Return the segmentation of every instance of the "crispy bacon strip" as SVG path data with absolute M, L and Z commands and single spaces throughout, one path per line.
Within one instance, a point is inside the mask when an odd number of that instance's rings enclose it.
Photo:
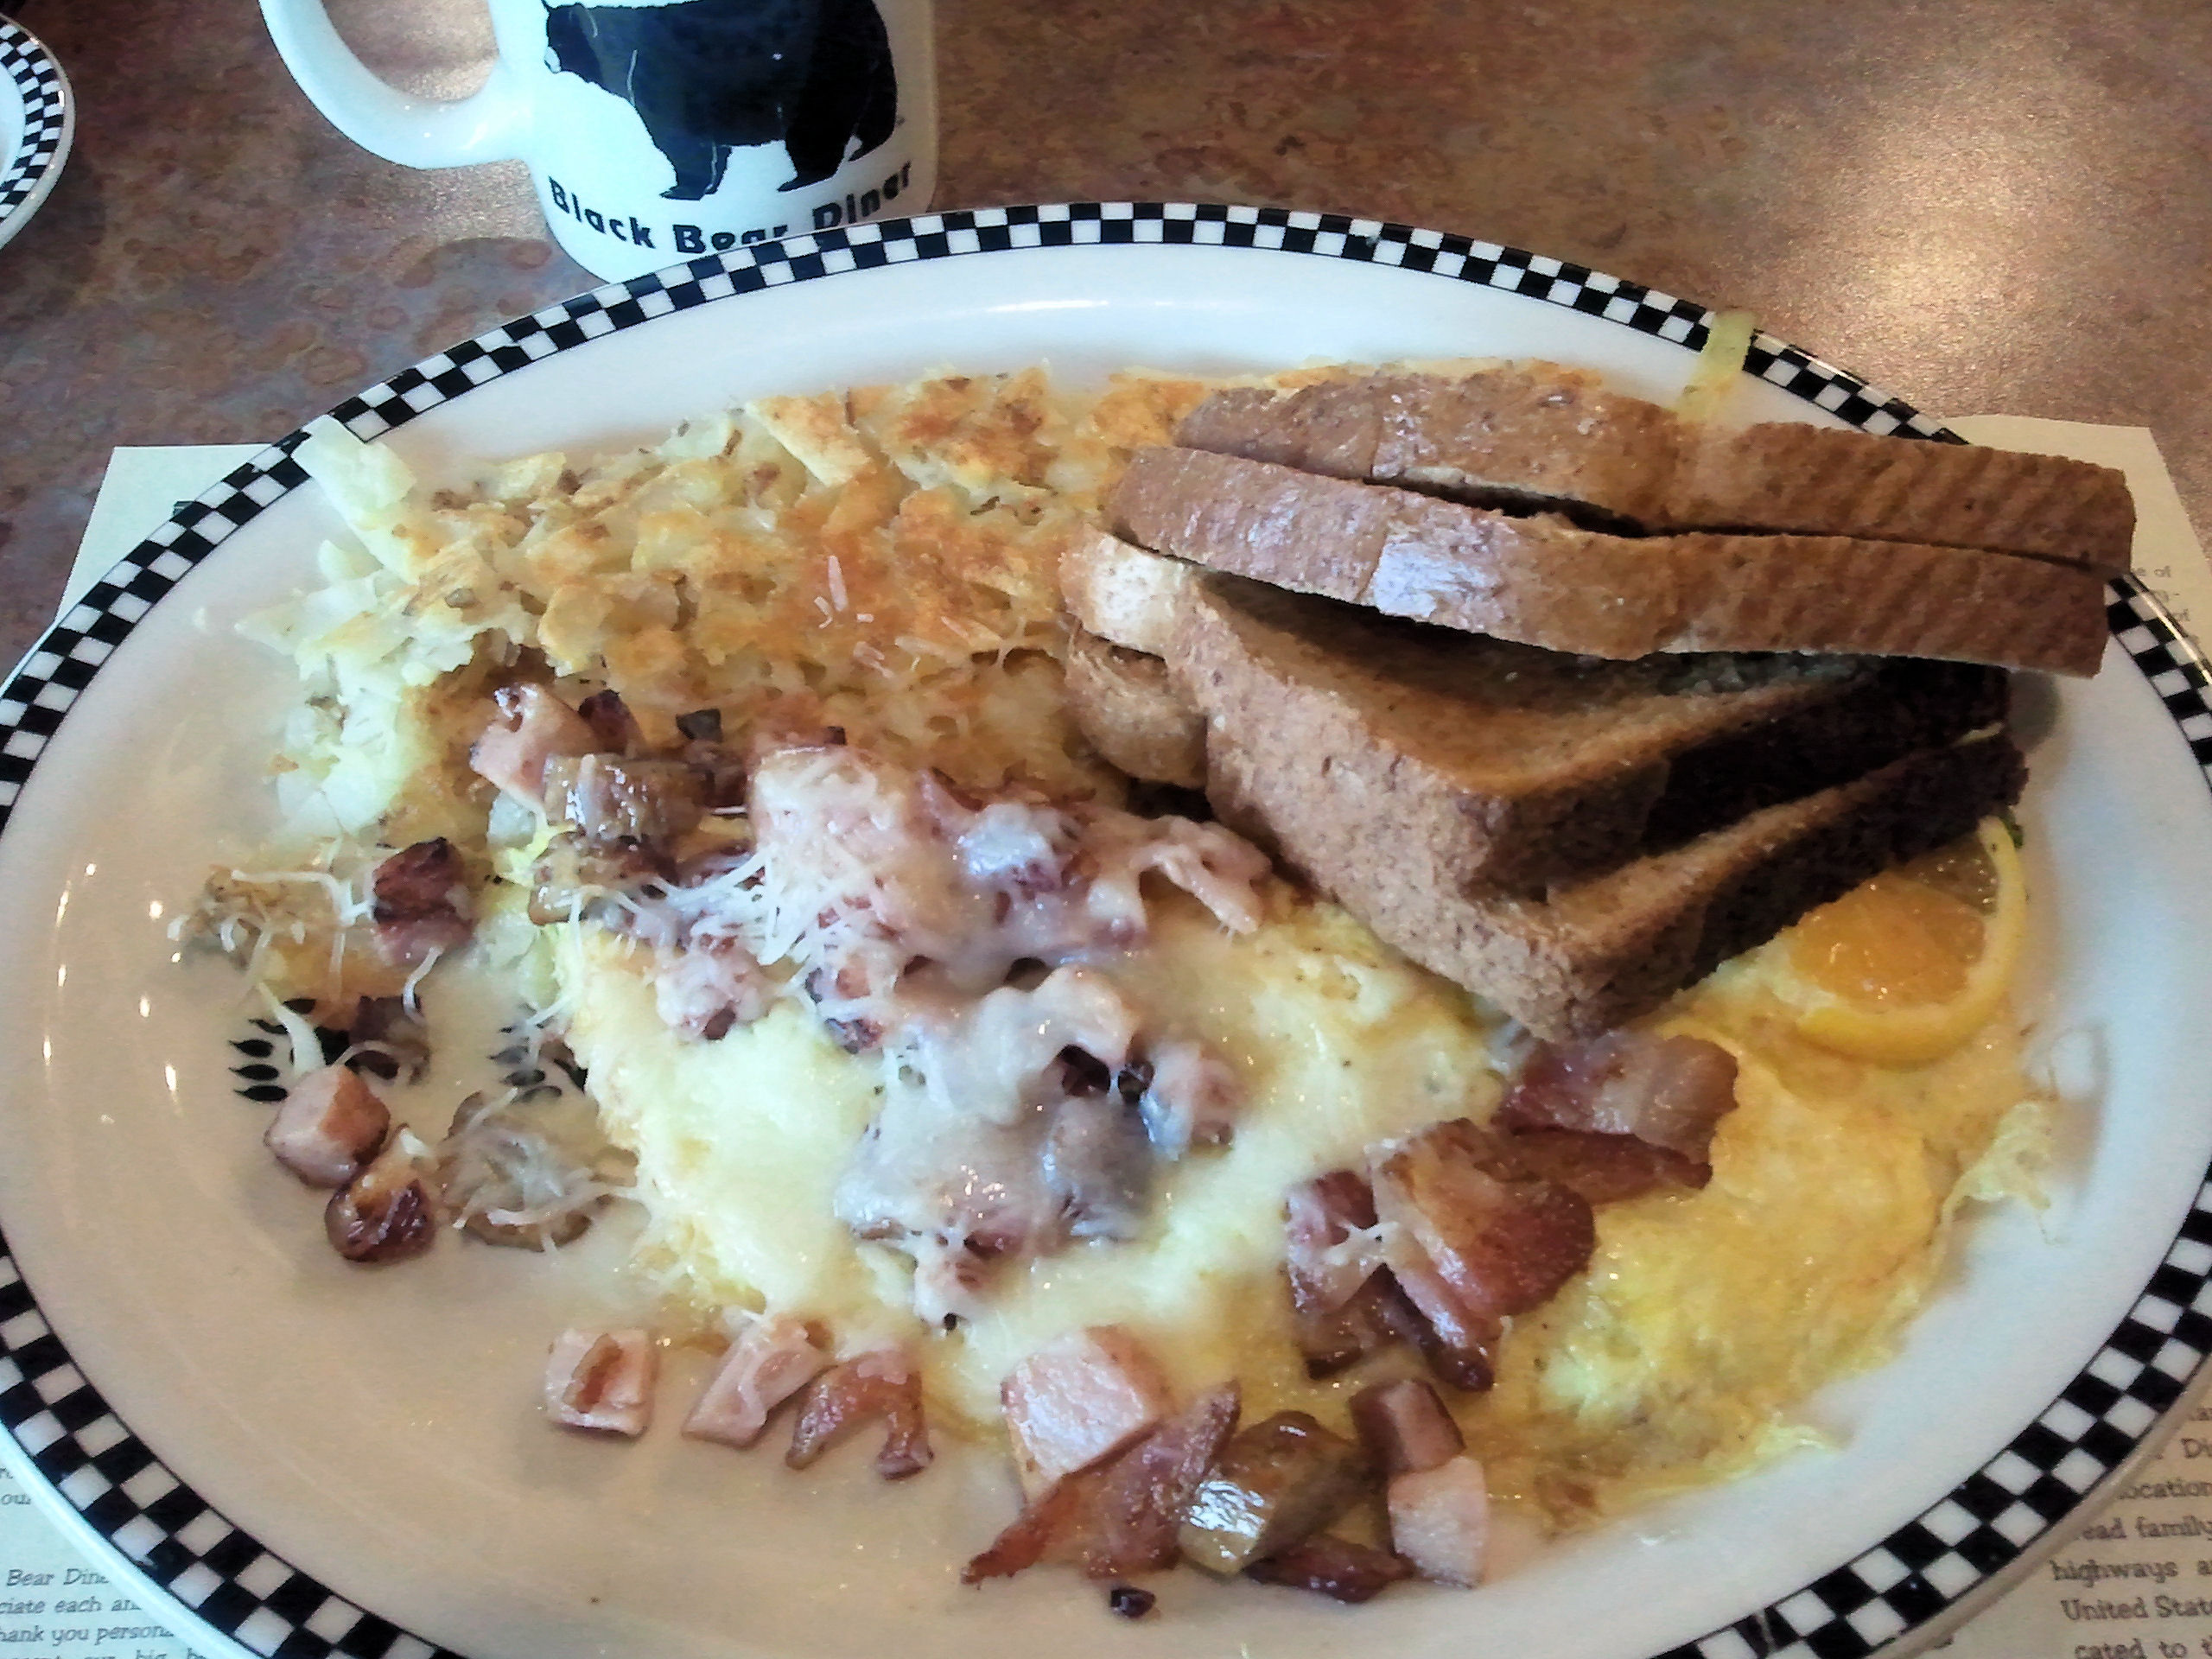
M 1596 1239 L 1590 1205 L 1574 1192 L 1529 1172 L 1505 1137 L 1460 1118 L 1448 1121 L 1373 1150 L 1373 1189 L 1390 1270 L 1433 1328 L 1449 1363 L 1440 1373 L 1461 1386 L 1487 1386 L 1490 1357 L 1506 1317 L 1540 1306 L 1587 1263 Z
M 683 1434 L 741 1448 L 750 1447 L 760 1438 L 773 1411 L 811 1381 L 830 1363 L 804 1322 L 784 1315 L 755 1321 L 731 1344 L 682 1427 Z
M 1245 1569 L 1246 1575 L 1260 1582 L 1309 1590 L 1344 1604 L 1365 1603 L 1391 1584 L 1414 1576 L 1414 1567 L 1397 1555 L 1326 1534 L 1319 1533 L 1281 1553 L 1255 1562 Z
M 377 866 L 371 878 L 372 914 L 378 950 L 391 963 L 410 967 L 418 966 L 431 952 L 451 950 L 467 942 L 472 931 L 470 893 L 464 862 L 458 850 L 444 837 L 416 842 L 388 856 Z
M 928 1466 L 933 1455 L 925 1431 L 920 1370 L 902 1350 L 885 1347 L 833 1366 L 815 1382 L 802 1409 L 785 1460 L 792 1469 L 804 1469 L 864 1423 L 879 1417 L 887 1421 L 887 1437 L 874 1460 L 877 1471 L 885 1479 L 906 1478 Z
M 964 1584 L 1010 1575 L 1046 1560 L 1077 1566 L 1092 1579 L 1111 1579 L 1173 1567 L 1179 1556 L 1175 1537 L 1183 1511 L 1235 1427 L 1240 1407 L 1239 1388 L 1233 1381 L 1211 1390 L 1112 1459 L 1065 1478 L 1029 1504 L 989 1547 L 963 1569 Z
M 1701 1186 L 1710 1177 L 1710 1145 L 1718 1122 L 1735 1106 L 1736 1059 L 1726 1049 L 1702 1039 L 1622 1030 L 1567 1047 L 1541 1045 L 1533 1052 L 1494 1118 L 1494 1127 L 1513 1133 L 1570 1131 L 1589 1135 L 1625 1138 L 1673 1157 L 1645 1160 L 1655 1176 Z M 1624 1157 L 1586 1143 L 1585 1156 L 1595 1162 L 1611 1156 L 1615 1173 L 1629 1166 Z

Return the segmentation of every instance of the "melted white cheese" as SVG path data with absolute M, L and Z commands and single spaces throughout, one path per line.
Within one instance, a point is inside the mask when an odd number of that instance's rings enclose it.
M 1092 1323 L 1126 1324 L 1160 1355 L 1179 1388 L 1194 1389 L 1238 1375 L 1256 1409 L 1310 1395 L 1288 1336 L 1282 1264 L 1282 1194 L 1292 1183 L 1359 1159 L 1370 1141 L 1465 1111 L 1486 1116 L 1497 1092 L 1484 1027 L 1460 993 L 1388 957 L 1338 910 L 1281 899 L 1256 933 L 1229 937 L 1197 903 L 1175 894 L 1154 900 L 1151 943 L 1102 964 L 1156 1032 L 1203 1040 L 1238 1072 L 1248 1096 L 1231 1145 L 1163 1167 L 1143 1232 L 1128 1243 L 1087 1241 L 1054 1255 L 1004 1263 L 975 1318 L 953 1333 L 924 1332 L 912 1317 L 906 1257 L 855 1240 L 833 1217 L 834 1189 L 880 1100 L 880 1061 L 841 1052 L 809 1015 L 789 1005 L 713 1044 L 678 1036 L 657 1018 L 644 952 L 601 934 L 568 931 L 560 951 L 565 1001 L 577 1011 L 570 1036 L 614 1137 L 634 1150 L 651 1217 L 643 1258 L 702 1311 L 736 1305 L 826 1319 L 847 1350 L 887 1336 L 918 1338 L 933 1398 L 976 1421 L 994 1420 L 1000 1382 L 1019 1360 L 1060 1332 Z

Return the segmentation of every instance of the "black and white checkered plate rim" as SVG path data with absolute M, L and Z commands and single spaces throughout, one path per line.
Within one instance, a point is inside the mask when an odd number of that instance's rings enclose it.
M 927 215 L 765 243 L 603 288 L 506 323 L 399 373 L 332 411 L 359 438 L 373 439 L 481 385 L 555 353 L 668 315 L 780 286 L 902 264 L 1026 249 L 1118 244 L 1188 244 L 1362 262 L 1484 286 L 1568 308 L 1698 350 L 1713 315 L 1696 304 L 1569 263 L 1435 232 L 1340 216 L 1224 206 L 1109 203 L 1010 207 Z M 2088 1493 L 2148 1455 L 2153 1433 L 2212 1354 L 2212 1173 L 2160 1266 L 2092 1361 L 2007 1447 L 1933 1506 L 1832 1573 L 1660 1659 L 1762 1659 L 1770 1654 L 1856 1659 L 1933 1620 L 1947 1624 L 2008 1583 L 2023 1554 L 2082 1505 Z M 50 1328 L 0 1237 L 0 1421 L 51 1488 L 148 1580 L 247 1650 L 286 1659 L 421 1659 L 442 1650 L 334 1592 L 240 1529 L 180 1480 L 118 1420 Z M 148 611 L 238 528 L 305 481 L 294 434 L 187 505 L 93 587 L 33 651 L 0 695 L 0 829 L 74 698 Z M 2152 594 L 2126 577 L 2107 593 L 2112 631 L 2161 698 L 2212 783 L 2212 723 L 2205 661 Z M 1757 336 L 1745 370 L 1865 430 L 1957 442 L 1957 438 L 1901 401 L 1778 340 Z
M 23 134 L 0 180 L 0 221 L 4 221 L 35 193 L 56 164 L 68 129 L 67 86 L 57 63 L 37 40 L 10 20 L 0 16 L 0 75 L 9 85 L 0 95 L 16 97 L 22 105 Z

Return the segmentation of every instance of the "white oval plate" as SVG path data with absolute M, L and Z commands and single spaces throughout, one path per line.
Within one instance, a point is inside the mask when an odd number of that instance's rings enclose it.
M 67 161 L 73 136 L 76 102 L 58 62 L 37 39 L 7 17 L 0 17 L 0 245 L 11 239 L 46 200 Z
M 1105 1616 L 1096 1591 L 1058 1571 L 963 1591 L 956 1570 L 1013 1510 L 995 1456 L 950 1457 L 926 1478 L 887 1489 L 854 1452 L 813 1477 L 678 1440 L 671 1413 L 640 1446 L 597 1444 L 548 1431 L 533 1405 L 543 1345 L 597 1281 L 575 1261 L 456 1247 L 387 1273 L 350 1269 L 321 1243 L 315 1201 L 272 1173 L 226 1067 L 241 1009 L 237 978 L 216 964 L 172 966 L 164 917 L 265 828 L 263 763 L 289 688 L 289 664 L 235 641 L 234 621 L 308 581 L 312 547 L 338 524 L 280 448 L 186 508 L 63 619 L 0 700 L 0 1414 L 37 1489 L 123 1572 L 203 1620 L 208 1647 L 288 1655 L 450 1652 L 482 1659 L 764 1655 L 946 1659 L 989 1649 L 1198 1655 L 1541 1653 L 1550 1659 L 1698 1658 L 1921 1647 L 2024 1569 L 2064 1518 L 2141 1455 L 2212 1345 L 2198 1303 L 2212 1262 L 2212 1215 L 2200 1206 L 2212 1141 L 2197 1031 L 2212 1001 L 2212 804 L 2191 742 L 2212 753 L 2201 662 L 2132 583 L 2113 589 L 2115 642 L 2094 683 L 2031 687 L 2028 859 L 2041 896 L 2034 995 L 2094 1084 L 2070 1107 L 2046 1214 L 2007 1206 L 1974 1217 L 1954 1269 L 1892 1364 L 1821 1395 L 1808 1410 L 1840 1444 L 1541 1550 L 1476 1594 L 1407 1588 L 1357 1611 L 1257 1586 L 1162 1580 L 1162 1615 L 1135 1627 Z M 1625 391 L 1671 397 L 1704 336 L 1701 308 L 1582 270 L 1429 232 L 1274 211 L 1122 206 L 981 211 L 824 234 L 613 286 L 482 335 L 340 406 L 356 433 L 390 440 L 429 486 L 458 480 L 462 459 L 617 445 L 745 397 L 1047 359 L 1070 377 L 1135 363 L 1221 372 L 1335 358 L 1500 353 L 1599 366 Z M 1862 383 L 1763 337 L 1739 391 L 1746 414 L 1935 430 Z

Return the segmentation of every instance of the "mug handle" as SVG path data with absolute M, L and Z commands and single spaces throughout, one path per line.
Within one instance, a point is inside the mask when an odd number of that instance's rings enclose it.
M 467 98 L 453 100 L 423 99 L 401 93 L 385 84 L 362 64 L 329 22 L 322 0 L 260 0 L 263 16 L 279 54 L 310 102 L 346 137 L 380 157 L 401 165 L 426 168 L 520 159 L 528 121 L 528 106 L 503 58 L 496 60 L 486 86 Z

